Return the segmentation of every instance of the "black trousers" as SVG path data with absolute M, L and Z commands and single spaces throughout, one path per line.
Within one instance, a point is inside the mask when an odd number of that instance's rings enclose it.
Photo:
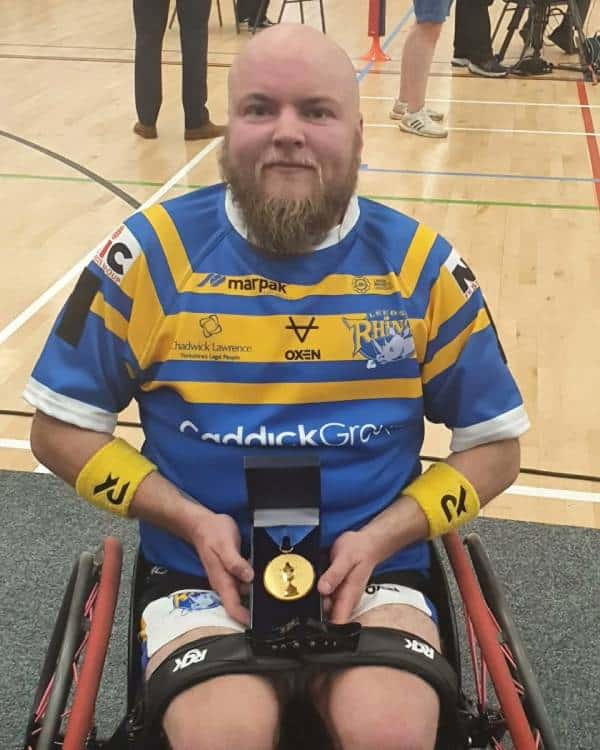
M 468 59 L 477 64 L 484 62 L 492 57 L 491 34 L 491 29 L 488 5 L 488 0 L 456 0 L 454 40 L 454 57 Z
M 236 3 L 238 19 L 241 21 L 248 19 L 252 25 L 255 21 L 260 8 L 261 0 L 237 0 L 237 5 Z M 267 0 L 263 15 L 263 19 L 266 13 L 269 3 Z M 262 17 L 259 21 L 263 21 Z
M 145 125 L 155 125 L 162 101 L 161 57 L 163 40 L 168 20 L 169 0 L 133 0 L 133 10 L 136 36 L 135 57 L 135 102 L 139 121 Z M 182 55 L 182 97 L 185 119 L 185 129 L 199 128 L 209 120 L 209 114 L 206 106 L 207 92 L 208 23 L 212 0 L 176 0 Z

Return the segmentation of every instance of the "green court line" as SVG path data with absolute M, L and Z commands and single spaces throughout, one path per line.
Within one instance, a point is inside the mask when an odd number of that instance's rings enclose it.
M 455 205 L 487 206 L 576 211 L 597 211 L 597 205 L 552 204 L 548 203 L 476 200 L 439 198 L 425 198 L 410 196 L 369 195 L 361 193 L 362 197 L 378 201 L 387 201 Z M 82 177 L 52 176 L 5 173 L 0 172 L 0 178 L 11 179 L 70 182 L 77 183 L 92 183 L 93 181 Z M 116 185 L 160 188 L 164 183 L 160 182 L 123 180 L 110 180 Z M 171 190 L 181 190 L 186 191 L 209 186 L 204 184 L 193 184 L 191 185 L 174 185 Z
M 361 193 L 362 197 L 378 201 L 399 201 L 423 203 L 436 203 L 456 205 L 476 205 L 525 208 L 535 208 L 586 211 L 597 211 L 597 206 L 591 205 L 555 204 L 527 202 L 494 201 L 438 198 L 423 198 L 408 196 L 391 196 L 369 195 Z

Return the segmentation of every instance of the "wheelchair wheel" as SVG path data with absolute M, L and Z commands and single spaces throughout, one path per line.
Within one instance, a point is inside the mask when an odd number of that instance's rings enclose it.
M 514 659 L 504 644 L 504 636 L 484 597 L 472 565 L 459 537 L 455 532 L 442 537 L 454 572 L 463 604 L 477 692 L 478 716 L 470 723 L 475 732 L 468 747 L 491 748 L 498 750 L 509 747 L 515 750 L 548 750 L 553 746 L 543 744 L 539 729 L 526 712 L 522 696 L 524 691 L 521 684 L 516 684 L 513 675 Z M 499 711 L 490 705 L 487 694 L 488 677 L 490 678 L 500 707 Z M 511 747 L 502 743 L 506 728 L 512 741 Z
M 94 554 L 87 552 L 82 553 L 73 568 L 59 611 L 43 666 L 26 732 L 24 750 L 51 750 L 60 746 L 74 750 L 94 747 L 93 711 L 113 619 L 119 580 L 122 553 L 120 543 L 115 538 L 106 538 L 102 548 Z M 71 695 L 73 700 L 66 710 Z M 66 724 L 66 735 L 62 730 Z
M 464 542 L 468 549 L 479 584 L 488 606 L 499 625 L 513 659 L 507 659 L 514 682 L 523 688 L 522 700 L 526 714 L 532 726 L 538 730 L 543 750 L 560 750 L 543 697 L 503 590 L 479 535 L 473 533 L 466 535 Z

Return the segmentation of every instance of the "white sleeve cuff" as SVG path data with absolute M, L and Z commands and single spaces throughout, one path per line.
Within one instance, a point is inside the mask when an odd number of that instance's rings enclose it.
M 41 383 L 30 377 L 24 392 L 23 397 L 27 402 L 49 416 L 84 429 L 90 429 L 98 432 L 113 433 L 116 426 L 118 415 L 70 397 L 57 393 Z
M 453 429 L 450 449 L 454 452 L 460 452 L 487 443 L 519 437 L 529 429 L 530 423 L 523 404 L 492 419 L 467 427 Z

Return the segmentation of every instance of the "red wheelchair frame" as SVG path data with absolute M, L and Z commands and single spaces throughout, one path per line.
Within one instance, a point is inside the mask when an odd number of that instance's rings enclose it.
M 94 712 L 116 606 L 122 561 L 122 546 L 115 537 L 107 537 L 96 553 L 83 552 L 74 566 L 60 609 L 40 678 L 22 750 L 54 750 L 57 746 L 67 750 L 135 749 L 135 720 L 133 713 L 136 684 L 142 678 L 135 646 L 137 628 L 132 605 L 130 617 L 129 650 L 128 716 L 120 726 L 120 740 L 116 742 L 117 733 L 107 740 L 98 739 L 94 721 Z M 435 750 L 466 750 L 473 748 L 528 750 L 560 750 L 536 680 L 500 585 L 479 536 L 472 533 L 462 539 L 455 532 L 442 539 L 460 593 L 477 695 L 474 699 L 467 698 L 462 687 L 460 704 L 457 708 L 464 741 L 450 748 L 441 737 Z M 462 678 L 457 620 L 446 576 L 436 546 L 432 545 L 432 573 L 436 582 L 443 651 Z M 487 692 L 491 682 L 498 706 L 489 702 Z M 510 737 L 511 745 L 503 743 L 506 733 Z M 134 575 L 134 589 L 139 578 L 138 571 Z

